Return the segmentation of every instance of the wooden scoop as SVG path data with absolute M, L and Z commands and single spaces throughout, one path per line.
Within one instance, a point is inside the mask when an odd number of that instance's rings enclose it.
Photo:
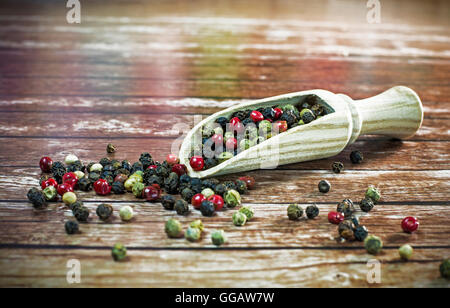
M 214 114 L 197 124 L 187 135 L 182 143 L 179 156 L 181 163 L 187 165 L 189 176 L 201 178 L 258 169 L 269 169 L 282 165 L 330 157 L 338 154 L 349 144 L 353 143 L 361 135 L 384 135 L 397 138 L 407 138 L 413 136 L 420 127 L 423 120 L 423 108 L 419 97 L 412 89 L 402 86 L 396 86 L 376 96 L 356 101 L 343 94 L 337 94 L 321 89 L 298 92 L 257 100 L 236 105 Z M 230 159 L 212 168 L 197 172 L 192 169 L 189 163 L 191 148 L 196 133 L 201 133 L 202 127 L 209 123 L 213 123 L 220 116 L 230 117 L 234 112 L 240 110 L 289 104 L 297 104 L 312 94 L 318 96 L 324 103 L 325 107 L 332 112 L 308 124 L 294 127 L 242 152 Z

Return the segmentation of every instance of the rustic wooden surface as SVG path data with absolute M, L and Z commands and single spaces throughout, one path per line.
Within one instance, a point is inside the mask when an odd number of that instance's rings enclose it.
M 376 25 L 366 23 L 367 10 L 364 1 L 263 1 L 172 1 L 168 2 L 132 1 L 82 1 L 82 24 L 70 25 L 65 22 L 66 7 L 62 2 L 1 1 L 0 9 L 0 286 L 64 286 L 235 287 L 350 287 L 449 287 L 449 281 L 439 277 L 438 267 L 442 259 L 450 256 L 450 146 L 450 46 L 449 3 L 445 1 L 381 1 L 382 22 Z M 136 160 L 141 152 L 148 151 L 160 161 L 200 118 L 242 101 L 319 87 L 359 99 L 374 95 L 400 83 L 417 91 L 424 105 L 425 116 L 422 128 L 412 139 L 403 141 L 365 135 L 335 158 L 283 166 L 276 169 L 250 172 L 257 180 L 257 188 L 243 198 L 256 209 L 256 218 L 243 228 L 232 226 L 230 219 L 232 211 L 223 211 L 213 218 L 205 218 L 206 234 L 200 243 L 168 239 L 163 232 L 164 222 L 175 213 L 163 210 L 160 204 L 137 201 L 132 195 L 99 197 L 91 193 L 79 193 L 92 212 L 100 202 L 110 202 L 117 211 L 125 203 L 135 208 L 138 216 L 129 224 L 117 219 L 103 224 L 93 214 L 79 235 L 67 236 L 62 225 L 72 215 L 62 204 L 56 203 L 41 211 L 33 210 L 25 196 L 28 187 L 37 185 L 39 176 L 38 159 L 45 154 L 59 161 L 72 152 L 87 162 L 105 157 L 105 145 L 111 141 L 119 148 L 115 158 Z M 368 256 L 360 243 L 336 243 L 337 228 L 327 222 L 326 214 L 344 197 L 359 201 L 368 184 L 378 185 L 383 193 L 382 202 L 369 214 L 361 215 L 361 222 L 383 239 L 386 247 L 377 258 L 381 263 L 382 284 L 369 284 L 366 280 Z M 322 214 L 315 220 L 292 222 L 285 217 L 286 205 L 291 202 L 318 204 Z M 81 260 L 82 282 L 79 286 L 66 284 L 67 261 L 75 258 Z M 123 242 L 129 249 L 129 261 L 114 264 L 109 249 L 116 242 Z M 400 221 L 406 215 L 417 216 L 421 223 L 419 231 L 411 235 L 401 232 Z M 220 248 L 213 247 L 209 240 L 210 231 L 217 228 L 225 229 L 230 243 Z M 408 262 L 400 262 L 396 249 L 406 242 L 415 247 L 414 258 Z M 365 162 L 352 166 L 347 156 L 356 148 L 365 154 Z M 315 188 L 320 179 L 329 179 L 332 190 L 324 196 Z M 344 161 L 346 168 L 341 175 L 332 174 L 329 164 L 336 160 Z M 180 221 L 186 223 L 201 216 L 194 212 Z

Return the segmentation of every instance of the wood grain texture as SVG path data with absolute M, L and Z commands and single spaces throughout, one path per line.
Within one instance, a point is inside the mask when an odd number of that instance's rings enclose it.
M 438 266 L 443 258 L 450 257 L 449 226 L 450 159 L 449 142 L 450 95 L 449 3 L 445 1 L 382 0 L 382 23 L 370 24 L 366 22 L 367 6 L 361 1 L 282 1 L 262 0 L 209 2 L 205 0 L 175 1 L 92 1 L 83 2 L 81 25 L 68 25 L 65 20 L 67 9 L 53 1 L 3 0 L 0 7 L 0 286 L 34 287 L 39 286 L 77 287 L 66 283 L 67 261 L 74 258 L 82 261 L 82 286 L 198 287 L 449 287 L 449 282 L 439 277 Z M 39 173 L 37 162 L 43 153 L 61 161 L 70 152 L 87 162 L 105 156 L 105 145 L 111 141 L 120 148 L 115 157 L 134 161 L 146 150 L 160 161 L 199 119 L 237 104 L 274 95 L 312 89 L 324 89 L 360 100 L 377 94 L 397 84 L 413 88 L 422 100 L 424 108 L 424 122 L 417 134 L 407 142 L 365 135 L 333 158 L 282 166 L 274 170 L 250 172 L 258 182 L 257 189 L 244 196 L 244 203 L 255 208 L 258 217 L 242 229 L 230 223 L 231 211 L 222 212 L 212 218 L 203 218 L 208 230 L 200 243 L 167 239 L 162 231 L 164 221 L 175 214 L 162 209 L 159 203 L 151 204 L 136 200 L 132 195 L 100 197 L 83 193 L 78 194 L 92 211 L 101 202 L 110 202 L 116 210 L 126 203 L 134 206 L 138 214 L 132 223 L 124 224 L 117 218 L 105 225 L 93 215 L 89 223 L 81 225 L 82 233 L 71 237 L 65 235 L 62 224 L 72 216 L 59 202 L 42 211 L 35 211 L 25 199 L 26 189 L 37 184 Z M 358 202 L 368 184 L 379 185 L 383 195 L 382 202 L 369 214 L 360 218 L 372 233 L 382 237 L 387 248 L 375 258 L 382 262 L 382 283 L 377 286 L 366 282 L 368 256 L 360 243 L 336 243 L 336 227 L 326 222 L 326 213 L 345 197 Z M 289 202 L 317 203 L 322 213 L 316 220 L 292 222 L 286 219 L 285 208 Z M 120 240 L 129 248 L 129 261 L 115 264 L 110 257 L 110 246 Z M 416 215 L 421 223 L 419 231 L 411 235 L 401 232 L 399 222 L 404 215 Z M 208 236 L 216 228 L 225 229 L 230 243 L 218 249 L 211 246 Z M 399 262 L 396 247 L 408 242 L 416 248 L 411 262 Z M 366 158 L 362 164 L 352 166 L 347 159 L 351 150 L 361 150 Z M 317 181 L 327 178 L 333 186 L 329 194 L 317 193 Z M 334 160 L 344 161 L 345 172 L 336 176 L 329 169 Z M 185 224 L 200 215 L 195 212 L 181 220 Z

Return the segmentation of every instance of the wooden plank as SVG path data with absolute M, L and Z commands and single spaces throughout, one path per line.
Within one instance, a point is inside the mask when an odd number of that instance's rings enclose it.
M 381 138 L 374 138 L 369 140 L 360 140 L 349 146 L 337 156 L 326 159 L 294 164 L 279 166 L 278 169 L 300 170 L 330 170 L 333 161 L 340 161 L 344 163 L 346 171 L 358 170 L 429 170 L 450 169 L 450 157 L 447 142 L 428 142 L 405 141 Z M 142 152 L 147 151 L 151 153 L 154 159 L 161 161 L 165 159 L 166 154 L 172 152 L 172 145 L 177 139 L 146 138 L 146 140 L 131 138 L 109 140 L 87 139 L 81 139 L 73 138 L 69 139 L 37 138 L 0 138 L 1 145 L 0 150 L 0 166 L 38 167 L 38 160 L 44 155 L 50 155 L 54 161 L 63 161 L 66 155 L 70 153 L 77 155 L 82 161 L 99 160 L 106 155 L 106 144 L 111 141 L 117 147 L 117 151 L 113 156 L 107 155 L 118 159 L 127 159 L 132 162 L 137 161 Z M 349 159 L 350 152 L 358 149 L 364 156 L 364 161 L 360 164 L 352 164 Z
M 118 263 L 112 261 L 109 249 L 101 250 L 33 249 L 0 249 L 0 286 L 33 287 L 206 287 L 214 288 L 241 287 L 418 287 L 449 287 L 448 280 L 440 278 L 438 268 L 442 258 L 450 254 L 449 249 L 417 249 L 413 259 L 408 262 L 398 262 L 397 250 L 386 250 L 375 259 L 381 261 L 381 284 L 368 284 L 367 279 L 368 267 L 367 262 L 375 258 L 360 251 L 346 250 L 341 251 L 311 250 L 227 251 L 222 250 L 202 251 L 129 251 L 129 261 Z M 81 284 L 69 285 L 66 280 L 68 268 L 66 263 L 72 259 L 78 259 L 81 264 Z
M 147 138 L 151 137 L 164 138 L 183 138 L 192 127 L 206 117 L 202 115 L 193 115 L 183 114 L 175 116 L 169 113 L 160 114 L 156 116 L 144 114 L 119 114 L 112 116 L 108 114 L 89 114 L 65 113 L 56 115 L 41 113 L 37 114 L 16 112 L 12 113 L 0 113 L 0 127 L 0 136 L 23 137 L 68 137 L 72 138 L 83 137 L 100 137 L 104 139 L 120 137 Z M 421 128 L 410 140 L 428 140 L 432 141 L 443 140 L 450 140 L 448 132 L 450 127 L 448 119 L 432 118 L 425 118 Z M 170 113 L 170 107 L 167 107 L 166 111 Z M 360 140 L 368 137 L 361 136 Z
M 382 201 L 387 203 L 398 202 L 447 202 L 448 198 L 450 170 L 412 171 L 383 171 L 355 170 L 336 175 L 332 171 L 308 170 L 260 170 L 245 173 L 254 177 L 258 188 L 244 197 L 244 202 L 255 203 L 279 203 L 281 197 L 283 203 L 300 202 L 304 203 L 319 202 L 338 202 L 345 198 L 350 198 L 358 202 L 363 197 L 368 185 L 377 185 L 382 192 Z M 7 168 L 0 168 L 0 184 L 3 188 L 0 192 L 0 200 L 25 200 L 26 191 L 33 186 L 39 186 L 39 171 L 35 168 Z M 100 197 L 91 192 L 79 192 L 80 200 L 105 201 L 112 201 L 116 200 L 131 201 L 135 200 L 131 194 Z M 317 184 L 322 179 L 329 180 L 332 186 L 330 192 L 326 194 L 318 193 Z M 222 179 L 236 179 L 241 173 L 222 177 Z
M 203 217 L 199 211 L 192 209 L 191 214 L 185 217 L 164 209 L 160 203 L 129 202 L 122 203 L 112 202 L 116 217 L 107 223 L 100 221 L 94 211 L 102 201 L 98 199 L 94 202 L 84 203 L 91 211 L 89 222 L 80 225 L 81 234 L 71 236 L 65 235 L 64 222 L 73 218 L 71 211 L 61 203 L 53 203 L 45 210 L 34 210 L 29 203 L 0 202 L 0 243 L 5 244 L 68 245 L 68 246 L 109 247 L 118 241 L 132 247 L 141 247 L 172 248 L 213 247 L 209 236 L 213 230 L 222 229 L 227 233 L 228 243 L 223 247 L 260 248 L 274 247 L 333 248 L 337 249 L 348 248 L 363 249 L 362 242 L 352 242 L 338 243 L 337 226 L 329 223 L 327 219 L 328 212 L 336 209 L 336 204 L 319 204 L 320 216 L 313 220 L 290 221 L 286 214 L 287 204 L 251 204 L 255 211 L 255 217 L 243 227 L 233 226 L 231 217 L 234 210 L 221 211 L 214 217 Z M 398 247 L 406 243 L 419 247 L 450 246 L 448 235 L 450 228 L 447 217 L 450 213 L 450 207 L 446 205 L 380 205 L 368 214 L 358 212 L 361 224 L 365 225 L 370 233 L 381 237 L 385 247 Z M 185 229 L 192 220 L 201 219 L 206 227 L 201 242 L 191 243 L 184 239 L 170 240 L 164 232 L 164 223 L 170 218 L 180 219 Z M 416 216 L 420 222 L 420 229 L 412 235 L 404 233 L 401 228 L 401 220 L 406 216 Z M 131 205 L 137 214 L 131 223 L 123 223 L 118 216 L 119 208 L 125 205 Z

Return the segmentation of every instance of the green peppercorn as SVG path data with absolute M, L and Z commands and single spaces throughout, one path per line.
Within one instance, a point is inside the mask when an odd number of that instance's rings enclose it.
M 103 221 L 106 221 L 112 216 L 113 212 L 113 208 L 111 205 L 107 204 L 101 204 L 97 207 L 96 212 L 97 216 Z
M 252 141 L 254 140 L 244 139 L 240 141 L 239 145 L 239 149 L 242 151 L 244 151 L 255 145 L 254 141 Z
M 238 191 L 237 191 L 233 189 L 228 189 L 224 194 L 224 201 L 228 208 L 233 208 L 241 204 L 241 197 Z
M 234 157 L 233 153 L 229 152 L 223 152 L 219 154 L 217 158 L 219 162 L 220 163 L 221 163 Z
M 68 221 L 65 223 L 65 227 L 66 233 L 70 235 L 75 234 L 79 232 L 79 226 L 77 222 L 75 221 Z
M 241 226 L 245 225 L 246 221 L 247 221 L 247 217 L 244 213 L 237 211 L 233 213 L 232 218 L 233 224 L 236 226 Z
M 354 232 L 355 227 L 352 221 L 350 220 L 343 220 L 339 225 L 338 229 L 339 235 L 343 238 L 347 240 L 353 240 L 355 239 Z
M 369 254 L 375 255 L 381 252 L 382 248 L 383 248 L 383 244 L 382 240 L 378 237 L 374 235 L 368 235 L 364 241 L 364 244 L 366 249 Z
M 142 198 L 143 191 L 145 188 L 145 184 L 140 182 L 137 182 L 133 185 L 132 190 L 133 195 L 137 198 Z
M 190 227 L 199 229 L 201 233 L 204 229 L 204 227 L 202 221 L 198 219 L 199 220 L 196 220 L 190 223 Z
M 113 248 L 112 249 L 112 256 L 115 262 L 116 261 L 124 261 L 127 256 L 127 250 L 125 246 L 121 244 L 115 244 Z
M 187 240 L 193 242 L 197 241 L 200 239 L 201 235 L 201 231 L 197 228 L 192 227 L 188 227 L 186 230 L 184 235 Z
M 302 217 L 303 215 L 303 208 L 297 204 L 290 204 L 287 209 L 287 214 L 290 220 L 296 220 Z
M 413 253 L 413 248 L 408 244 L 404 244 L 406 245 L 401 246 L 398 251 L 401 259 L 406 261 L 407 260 L 408 260 L 412 257 Z
M 103 165 L 99 163 L 96 163 L 94 164 L 90 167 L 89 172 L 101 172 L 103 168 Z
M 270 121 L 264 120 L 259 122 L 259 133 L 264 136 L 270 134 L 271 132 L 272 127 L 272 123 Z
M 75 218 L 80 222 L 85 222 L 87 221 L 90 214 L 89 211 L 89 209 L 82 205 L 80 206 L 74 206 L 72 211 Z
M 343 163 L 339 162 L 333 162 L 332 165 L 332 169 L 334 173 L 340 173 L 344 168 L 344 167 Z
M 161 197 L 161 202 L 164 208 L 168 210 L 173 210 L 174 208 L 175 202 L 175 198 L 173 196 L 169 195 L 165 195 Z
M 134 212 L 132 207 L 128 206 L 124 206 L 120 208 L 119 213 L 120 218 L 124 221 L 130 221 L 134 216 Z
M 361 152 L 357 151 L 352 151 L 350 154 L 350 159 L 353 164 L 358 164 L 362 162 L 363 160 L 363 154 Z
M 56 188 L 53 186 L 47 186 L 42 192 L 46 201 L 56 201 L 58 198 L 58 194 Z
M 210 188 L 206 188 L 202 190 L 201 194 L 205 196 L 205 198 L 209 198 L 211 196 L 215 194 L 215 192 Z
M 240 208 L 239 211 L 240 212 L 246 215 L 247 217 L 247 221 L 250 221 L 254 216 L 254 209 L 252 207 L 248 206 L 244 206 Z
M 63 202 L 67 205 L 69 205 L 77 201 L 77 197 L 75 193 L 71 192 L 65 192 L 62 198 Z
M 124 186 L 127 191 L 132 192 L 133 187 L 137 182 L 138 184 L 138 180 L 134 177 L 133 178 L 129 177 L 124 183 Z
M 356 240 L 362 242 L 365 240 L 368 235 L 368 231 L 366 227 L 364 226 L 357 226 L 355 230 L 354 231 L 354 235 Z
M 242 195 L 242 194 L 246 194 L 247 192 L 247 185 L 245 181 L 241 180 L 240 181 L 239 179 L 235 181 L 236 186 L 236 190 Z
M 360 203 L 360 207 L 361 211 L 366 212 L 370 212 L 374 207 L 374 203 L 371 198 L 364 198 Z
M 330 189 L 331 187 L 330 183 L 326 180 L 321 180 L 318 185 L 318 188 L 321 193 L 327 193 Z
M 225 243 L 227 239 L 224 231 L 222 230 L 216 230 L 211 233 L 211 238 L 212 242 L 215 246 L 219 246 Z
M 450 259 L 444 259 L 439 268 L 440 272 L 440 273 L 443 278 L 450 279 Z
M 306 215 L 308 218 L 309 219 L 313 219 L 319 215 L 319 209 L 316 204 L 312 204 L 312 205 L 307 206 L 306 211 Z
M 75 175 L 76 175 L 78 180 L 80 180 L 85 177 L 85 176 L 84 172 L 77 170 L 78 171 L 74 171 Z
M 106 152 L 110 154 L 116 152 L 116 148 L 113 144 L 109 143 L 106 148 Z
M 175 202 L 174 208 L 178 215 L 182 215 L 184 216 L 188 214 L 190 212 L 188 202 L 187 202 L 184 200 L 180 199 Z
M 182 228 L 181 223 L 177 220 L 172 218 L 168 220 L 165 225 L 165 231 L 167 235 L 171 238 L 178 238 L 181 236 L 182 232 Z
M 305 124 L 303 120 L 299 120 L 297 124 L 299 126 L 304 125 Z
M 352 200 L 348 199 L 345 199 L 337 205 L 337 212 L 342 213 L 343 213 L 346 218 L 351 217 L 355 211 L 356 211 L 353 203 Z
M 143 175 L 142 171 L 139 170 L 135 172 L 129 176 L 129 179 L 134 179 L 132 178 L 136 179 L 137 182 L 143 183 Z
M 370 184 L 367 190 L 365 195 L 367 199 L 368 198 L 372 199 L 373 203 L 376 204 L 380 200 L 381 196 L 380 192 L 379 191 L 375 186 L 371 185 Z

